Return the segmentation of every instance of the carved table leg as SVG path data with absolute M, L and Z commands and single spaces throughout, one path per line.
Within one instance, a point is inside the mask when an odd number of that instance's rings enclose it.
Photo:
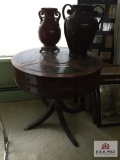
M 42 100 L 47 107 L 49 107 L 51 102 L 51 99 L 42 98 Z
M 33 128 L 39 125 L 49 118 L 52 114 L 54 111 L 54 100 L 53 100 L 45 113 L 38 119 L 32 123 L 28 125 L 28 126 L 24 128 L 24 130 L 28 130 Z
M 77 147 L 78 147 L 78 143 L 77 142 L 71 133 L 68 127 L 64 117 L 62 109 L 61 102 L 59 103 L 60 102 L 56 102 L 55 106 L 56 108 L 57 114 L 61 124 L 65 132 L 73 144 Z

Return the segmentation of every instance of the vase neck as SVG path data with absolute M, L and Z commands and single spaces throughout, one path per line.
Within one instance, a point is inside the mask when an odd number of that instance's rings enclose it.
M 45 18 L 47 19 L 54 20 L 54 13 L 46 12 L 45 13 Z
M 93 11 L 93 6 L 89 5 L 86 5 L 82 4 L 80 5 L 73 5 L 73 9 L 74 11 L 78 11 L 82 13 L 89 13 Z
M 43 11 L 44 14 L 46 19 L 55 20 L 55 17 L 54 16 L 57 11 L 57 9 L 55 8 L 42 8 L 41 11 Z

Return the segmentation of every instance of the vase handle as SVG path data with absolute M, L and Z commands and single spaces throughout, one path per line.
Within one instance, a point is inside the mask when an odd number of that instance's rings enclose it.
M 55 16 L 57 16 L 57 18 L 55 18 L 58 23 L 61 16 L 61 14 L 58 10 L 56 13 L 55 11 Z
M 38 14 L 40 19 L 40 23 L 43 21 L 44 17 L 44 12 L 43 11 L 39 11 Z
M 65 14 L 65 9 L 68 5 L 72 10 L 72 5 L 68 4 L 64 5 L 62 10 L 62 14 L 64 21 L 66 19 Z M 68 11 L 67 9 L 67 12 L 70 16 L 71 14 L 70 10 L 71 12 L 70 8 Z
M 104 14 L 104 8 L 100 5 L 96 5 L 95 4 L 94 9 L 97 7 L 100 7 L 102 10 L 102 15 L 98 23 L 99 24 L 100 24 L 103 18 Z

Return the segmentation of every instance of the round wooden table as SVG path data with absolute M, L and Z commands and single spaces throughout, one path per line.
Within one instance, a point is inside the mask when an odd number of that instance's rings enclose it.
M 95 90 L 99 83 L 100 72 L 103 64 L 102 60 L 94 55 L 93 53 L 89 52 L 87 53 L 87 57 L 83 58 L 70 58 L 68 48 L 61 47 L 59 52 L 52 53 L 50 52 L 40 52 L 40 48 L 33 49 L 24 51 L 15 55 L 12 59 L 12 64 L 14 68 L 15 74 L 15 78 L 16 82 L 20 89 L 30 93 L 38 96 L 43 99 L 49 98 L 52 101 L 43 116 L 39 118 L 34 122 L 27 126 L 25 129 L 26 130 L 30 129 L 42 123 L 55 111 L 57 111 L 58 117 L 64 130 L 71 141 L 75 146 L 79 146 L 77 142 L 71 133 L 68 127 L 64 118 L 63 111 L 70 113 L 75 113 L 81 110 L 81 108 L 70 108 L 66 107 L 61 99 L 71 99 L 80 97 L 85 95 Z

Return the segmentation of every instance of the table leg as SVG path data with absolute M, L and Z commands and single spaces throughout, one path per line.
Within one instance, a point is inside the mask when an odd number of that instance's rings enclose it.
M 51 99 L 42 98 L 42 100 L 47 107 L 49 107 L 50 103 L 51 103 Z
M 28 125 L 28 126 L 24 128 L 24 130 L 28 130 L 33 128 L 39 125 L 49 118 L 52 114 L 54 111 L 54 100 L 53 100 L 45 113 L 38 119 L 32 123 Z
M 63 128 L 65 132 L 73 144 L 77 147 L 78 147 L 78 143 L 77 142 L 71 133 L 68 127 L 64 117 L 61 105 L 61 102 L 56 102 L 55 106 L 56 108 L 57 114 L 60 121 L 61 125 Z

